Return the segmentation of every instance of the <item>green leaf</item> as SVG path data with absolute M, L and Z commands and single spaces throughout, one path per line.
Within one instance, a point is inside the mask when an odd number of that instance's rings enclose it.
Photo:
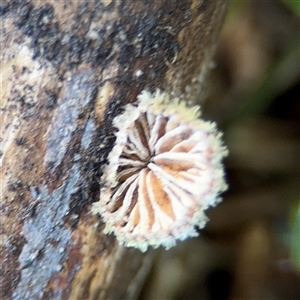
M 283 3 L 290 9 L 295 13 L 299 15 L 300 17 L 300 1 L 298 0 L 282 0 Z

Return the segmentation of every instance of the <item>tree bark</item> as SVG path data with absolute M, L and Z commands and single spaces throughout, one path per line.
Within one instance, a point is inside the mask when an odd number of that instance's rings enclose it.
M 1 24 L 1 95 L 0 99 L 1 127 L 1 151 L 0 155 L 1 197 L 0 254 L 1 267 L 0 299 L 116 299 L 135 298 L 151 264 L 155 251 L 151 250 L 144 254 L 135 249 L 124 248 L 118 245 L 114 237 L 102 234 L 103 225 L 101 218 L 90 213 L 91 203 L 99 200 L 99 187 L 101 183 L 101 170 L 114 143 L 114 130 L 111 122 L 121 111 L 125 104 L 134 102 L 141 91 L 160 89 L 188 101 L 201 100 L 203 83 L 216 46 L 218 34 L 223 21 L 227 4 L 227 0 L 183 0 L 179 1 L 115 0 L 96 1 L 2 0 L 0 4 Z

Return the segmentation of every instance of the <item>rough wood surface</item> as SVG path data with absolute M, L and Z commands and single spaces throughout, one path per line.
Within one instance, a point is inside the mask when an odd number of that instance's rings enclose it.
M 154 92 L 157 88 L 192 101 L 201 95 L 202 82 L 209 67 L 227 5 L 226 0 L 137 1 L 96 1 L 4 0 L 0 2 L 1 25 L 0 43 L 1 51 L 1 95 L 0 99 L 1 127 L 0 177 L 1 181 L 0 259 L 1 265 L 0 299 L 120 299 L 136 297 L 148 269 L 155 251 L 148 251 L 145 255 L 134 249 L 125 249 L 116 243 L 114 237 L 102 235 L 103 225 L 99 217 L 90 215 L 91 202 L 98 201 L 101 169 L 114 142 L 112 119 L 119 114 L 126 103 L 134 102 L 138 94 L 145 89 Z

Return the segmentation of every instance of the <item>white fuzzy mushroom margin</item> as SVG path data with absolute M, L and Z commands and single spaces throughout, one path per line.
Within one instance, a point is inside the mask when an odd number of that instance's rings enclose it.
M 222 134 L 218 132 L 214 123 L 200 119 L 200 107 L 189 108 L 177 98 L 170 99 L 169 95 L 158 91 L 154 94 L 144 91 L 138 97 L 137 103 L 126 105 L 124 113 L 116 117 L 113 125 L 118 128 L 115 144 L 108 157 L 108 162 L 103 171 L 100 201 L 93 204 L 93 213 L 101 215 L 106 225 L 104 232 L 114 234 L 119 242 L 125 246 L 138 248 L 142 251 L 146 251 L 149 246 L 155 247 L 162 246 L 168 249 L 176 244 L 176 240 L 181 240 L 198 235 L 195 227 L 201 228 L 205 226 L 207 218 L 204 212 L 208 207 L 216 205 L 220 200 L 219 194 L 227 189 L 222 161 L 228 152 L 222 141 Z

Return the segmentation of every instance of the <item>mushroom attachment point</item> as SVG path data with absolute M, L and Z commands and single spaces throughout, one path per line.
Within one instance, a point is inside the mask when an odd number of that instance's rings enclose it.
M 199 107 L 187 107 L 184 102 L 180 102 L 178 98 L 172 99 L 168 94 L 158 91 L 154 94 L 144 91 L 139 95 L 137 103 L 126 105 L 123 113 L 115 118 L 114 125 L 118 130 L 114 147 L 108 157 L 108 163 L 104 168 L 101 180 L 102 186 L 100 196 L 100 201 L 93 204 L 93 213 L 101 215 L 106 225 L 104 232 L 114 234 L 119 242 L 125 246 L 138 248 L 142 251 L 146 251 L 149 245 L 153 247 L 163 246 L 167 249 L 175 245 L 177 240 L 181 240 L 198 235 L 197 229 L 205 226 L 207 218 L 204 212 L 208 207 L 216 205 L 220 200 L 220 194 L 227 189 L 222 161 L 228 152 L 222 141 L 222 134 L 217 131 L 215 124 L 201 119 Z

